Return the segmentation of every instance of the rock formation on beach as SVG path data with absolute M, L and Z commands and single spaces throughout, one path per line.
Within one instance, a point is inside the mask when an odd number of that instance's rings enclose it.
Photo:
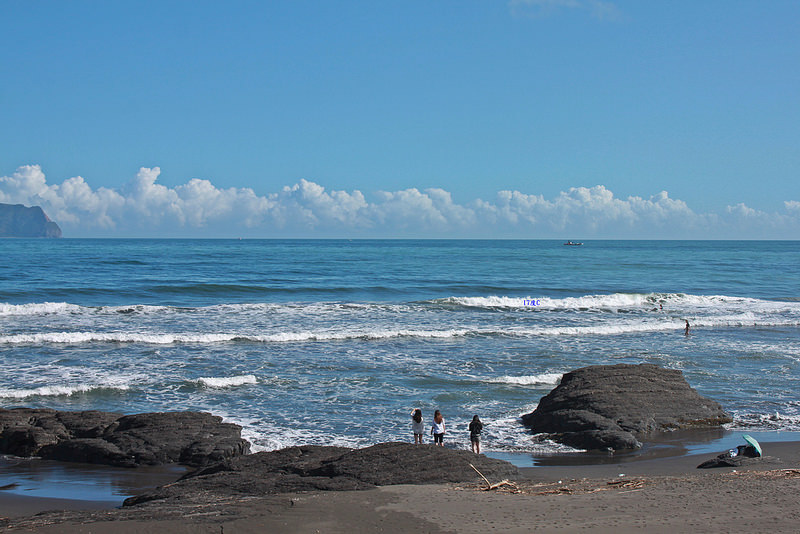
M 627 450 L 641 448 L 640 440 L 659 432 L 681 429 L 718 426 L 733 420 L 718 403 L 700 395 L 687 383 L 680 370 L 665 369 L 652 364 L 616 364 L 581 368 L 563 375 L 560 385 L 543 398 L 534 412 L 522 416 L 523 423 L 544 437 L 579 449 L 596 450 Z
M 0 203 L 0 237 L 33 238 L 61 238 L 62 234 L 60 227 L 47 216 L 40 206 L 26 207 L 20 204 L 15 205 Z
M 129 467 L 177 463 L 193 466 L 202 466 L 234 456 L 245 454 L 249 451 L 249 443 L 241 437 L 241 426 L 222 422 L 221 417 L 201 412 L 175 412 L 128 415 L 98 411 L 64 412 L 47 409 L 16 408 L 8 410 L 0 408 L 0 453 L 24 457 L 34 456 L 61 461 L 90 463 Z
M 382 443 L 366 448 L 358 449 L 324 446 L 301 446 L 231 458 L 184 475 L 179 481 L 144 494 L 129 498 L 125 502 L 126 506 L 162 499 L 189 499 L 193 496 L 212 493 L 218 496 L 235 495 L 257 495 L 318 490 L 359 490 L 388 485 L 457 482 L 482 482 L 470 463 L 494 483 L 504 479 L 514 479 L 520 476 L 518 469 L 510 463 L 465 451 L 429 445 L 418 446 L 407 443 Z
M 291 447 L 277 451 L 249 454 L 249 443 L 241 437 L 241 426 L 222 422 L 220 417 L 200 412 L 175 412 L 128 415 L 98 411 L 64 412 L 47 409 L 16 408 L 0 410 L 0 453 L 24 457 L 37 456 L 45 459 L 129 467 L 175 463 L 199 467 L 175 482 L 126 500 L 128 506 L 150 501 L 181 502 L 229 496 L 259 495 L 318 490 L 358 490 L 387 485 L 456 482 L 478 482 L 482 480 L 470 463 L 493 482 L 520 477 L 518 469 L 510 463 L 469 452 L 430 445 L 417 446 L 407 443 L 383 443 L 362 449 L 327 446 L 309 446 Z

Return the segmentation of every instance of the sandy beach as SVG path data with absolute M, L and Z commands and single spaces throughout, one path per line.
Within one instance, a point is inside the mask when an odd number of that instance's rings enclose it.
M 474 484 L 445 484 L 389 486 L 363 491 L 313 492 L 222 499 L 211 497 L 202 502 L 186 502 L 177 507 L 155 502 L 123 509 L 109 508 L 107 503 L 33 499 L 0 492 L 0 513 L 3 531 L 54 533 L 227 532 L 320 532 L 324 533 L 383 532 L 572 532 L 582 530 L 594 532 L 670 532 L 795 531 L 800 520 L 800 442 L 778 442 L 765 445 L 764 458 L 747 467 L 702 470 L 695 467 L 713 455 L 705 454 L 652 459 L 616 464 L 533 467 L 521 469 L 523 476 L 512 485 L 485 492 L 478 476 Z

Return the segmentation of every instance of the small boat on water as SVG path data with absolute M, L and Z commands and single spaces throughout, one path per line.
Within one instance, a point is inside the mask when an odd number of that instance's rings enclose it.
M 581 242 L 577 242 L 567 241 L 567 242 L 563 244 L 566 246 L 579 246 L 584 244 Z

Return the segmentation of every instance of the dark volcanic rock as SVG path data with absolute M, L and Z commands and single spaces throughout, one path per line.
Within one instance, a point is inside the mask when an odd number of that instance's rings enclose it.
M 592 450 L 633 450 L 641 448 L 642 444 L 632 433 L 621 430 L 606 429 L 604 430 L 585 430 L 574 432 L 565 432 L 558 434 L 550 434 L 549 438 L 577 449 Z
M 60 227 L 48 218 L 40 206 L 26 207 L 20 204 L 14 205 L 0 203 L 0 237 L 16 237 L 20 238 L 33 237 L 60 238 L 62 234 Z
M 9 410 L 0 410 L 0 453 L 24 457 L 39 455 L 42 448 L 55 445 L 61 441 L 76 437 L 85 437 L 89 429 L 100 425 L 104 427 L 121 415 L 99 412 L 85 412 L 85 419 L 81 418 L 79 412 L 58 412 L 48 409 L 37 409 L 20 408 Z M 71 432 L 67 425 L 74 425 L 77 431 L 77 435 Z
M 192 466 L 204 465 L 249 452 L 249 443 L 241 437 L 241 426 L 222 422 L 220 417 L 198 412 L 176 412 L 143 414 L 124 416 L 120 414 L 96 411 L 78 412 L 58 412 L 54 410 L 20 408 L 0 411 L 0 453 L 21 456 L 39 456 L 46 459 L 122 466 L 155 465 L 169 463 L 181 463 Z
M 354 450 L 345 454 L 336 461 L 327 462 L 320 472 L 330 476 L 344 476 L 354 478 L 376 486 L 402 484 L 411 484 L 453 482 L 462 482 L 476 480 L 477 475 L 470 465 L 471 463 L 486 476 L 497 481 L 503 478 L 512 478 L 518 476 L 518 470 L 510 463 L 465 451 L 433 446 L 416 446 L 404 443 L 382 443 L 367 448 Z
M 701 396 L 687 383 L 680 371 L 662 368 L 651 364 L 631 365 L 619 365 L 585 367 L 565 374 L 557 387 L 541 400 L 535 411 L 522 417 L 523 423 L 537 433 L 545 434 L 547 438 L 581 449 L 620 450 L 641 448 L 640 440 L 659 432 L 680 429 L 718 426 L 732 420 L 717 402 Z
M 119 418 L 104 431 L 102 438 L 134 456 L 137 464 L 146 464 L 155 465 L 173 462 L 196 466 L 220 461 L 230 456 L 245 454 L 249 449 L 249 444 L 240 437 L 241 426 L 222 422 L 221 417 L 199 412 L 168 412 L 131 415 Z
M 128 466 L 133 467 L 138 465 L 129 453 L 125 452 L 115 445 L 99 438 L 74 438 L 61 441 L 41 448 L 36 455 L 49 459 L 70 462 L 76 462 L 120 466 Z
M 378 486 L 400 484 L 416 484 L 450 482 L 465 482 L 481 480 L 470 464 L 476 467 L 488 478 L 495 481 L 506 478 L 513 479 L 519 476 L 518 468 L 508 462 L 478 455 L 466 450 L 452 449 L 432 445 L 418 446 L 412 444 L 395 442 L 377 444 L 373 446 L 348 452 L 335 462 L 328 462 L 325 467 L 326 472 L 339 476 L 347 476 L 356 478 Z
M 456 450 L 430 445 L 417 446 L 406 443 L 383 443 L 366 448 L 354 450 L 336 447 L 302 446 L 232 458 L 187 474 L 177 482 L 126 500 L 126 506 L 159 499 L 182 498 L 210 492 L 216 495 L 255 495 L 316 490 L 357 490 L 386 485 L 455 482 L 481 482 L 480 476 L 469 466 L 470 462 L 492 481 L 519 477 L 519 471 L 512 464 L 462 450 Z

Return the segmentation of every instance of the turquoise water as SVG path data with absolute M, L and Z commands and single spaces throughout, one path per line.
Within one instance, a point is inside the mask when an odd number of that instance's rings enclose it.
M 96 409 L 127 413 L 184 409 L 211 411 L 241 425 L 257 451 L 301 443 L 363 446 L 382 441 L 410 439 L 409 412 L 419 406 L 429 421 L 434 408 L 445 413 L 451 446 L 468 448 L 466 425 L 476 412 L 486 422 L 484 449 L 501 453 L 558 452 L 557 446 L 534 444 L 519 420 L 571 369 L 591 364 L 647 362 L 682 370 L 692 387 L 720 402 L 735 416 L 734 431 L 800 431 L 800 242 L 592 241 L 572 248 L 555 241 L 387 240 L 0 240 L 0 407 L 33 406 L 73 410 Z M 691 322 L 691 335 L 684 336 L 685 319 Z

